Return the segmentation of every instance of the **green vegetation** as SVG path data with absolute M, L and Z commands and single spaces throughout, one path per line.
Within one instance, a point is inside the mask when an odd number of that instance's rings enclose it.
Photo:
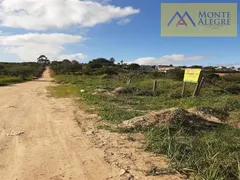
M 19 83 L 23 81 L 18 77 L 4 76 L 0 76 L 0 86 L 3 86 L 11 84 L 18 83 Z
M 218 128 L 214 130 L 201 130 L 195 131 L 189 127 L 185 129 L 178 124 L 173 124 L 173 123 L 168 126 L 154 127 L 150 130 L 146 132 L 146 136 L 148 141 L 148 150 L 157 153 L 162 153 L 167 155 L 170 160 L 171 164 L 171 168 L 175 169 L 187 175 L 191 175 L 197 179 L 216 180 L 214 179 L 225 180 L 235 180 L 239 179 L 240 173 L 239 169 L 240 163 L 240 150 L 240 130 L 229 127 L 224 127 Z
M 195 109 L 214 116 L 225 122 L 229 122 L 240 123 L 240 80 L 228 81 L 210 72 L 203 72 L 206 79 L 198 97 L 192 98 L 192 93 L 196 84 L 187 84 L 185 97 L 181 97 L 183 71 L 180 69 L 172 70 L 166 73 L 154 71 L 142 71 L 130 68 L 122 63 L 118 65 L 103 62 L 105 65 L 98 66 L 95 60 L 95 66 L 91 63 L 86 65 L 82 64 L 82 68 L 75 72 L 68 71 L 67 73 L 56 73 L 55 80 L 62 85 L 49 88 L 57 97 L 78 97 L 79 101 L 83 101 L 96 108 L 96 112 L 101 116 L 103 120 L 107 120 L 110 124 L 101 128 L 112 130 L 111 123 L 119 124 L 123 121 L 146 113 L 153 110 L 159 110 L 176 107 L 186 109 Z M 181 116 L 181 112 L 177 119 L 165 125 L 152 127 L 138 127 L 134 129 L 121 128 L 113 131 L 126 133 L 141 132 L 146 135 L 147 143 L 147 150 L 157 153 L 164 153 L 169 157 L 171 164 L 170 168 L 197 179 L 204 179 L 209 180 L 222 179 L 237 180 L 240 176 L 240 130 L 230 126 L 222 126 L 211 128 L 194 128 L 181 123 L 186 117 Z M 152 90 L 154 80 L 157 80 L 158 84 L 156 91 Z M 129 135 L 129 141 L 135 141 Z M 133 68 L 137 65 L 131 65 Z
M 32 80 L 32 79 L 40 77 L 45 67 L 37 63 L 0 63 L 0 86 L 8 85 L 10 84 L 22 82 L 28 80 Z
M 151 75 L 139 74 L 133 75 L 133 73 L 121 74 L 109 77 L 105 75 L 100 75 L 98 76 L 94 75 L 90 76 L 86 75 L 59 75 L 55 76 L 55 80 L 60 83 L 70 84 L 55 87 L 55 90 L 58 95 L 63 96 L 67 93 L 70 94 L 74 93 L 74 95 L 79 96 L 86 100 L 90 104 L 99 105 L 100 108 L 103 108 L 103 104 L 109 105 L 113 108 L 116 106 L 117 111 L 124 110 L 139 112 L 153 110 L 158 110 L 167 108 L 178 107 L 186 109 L 197 107 L 215 108 L 215 113 L 223 111 L 229 114 L 226 118 L 229 119 L 231 115 L 240 110 L 239 94 L 228 91 L 233 87 L 237 92 L 237 86 L 239 91 L 239 84 L 222 81 L 218 81 L 210 84 L 205 82 L 199 96 L 195 98 L 191 98 L 191 96 L 195 86 L 194 84 L 187 84 L 186 98 L 181 98 L 182 82 L 180 81 L 164 78 L 157 78 L 158 83 L 158 87 L 156 91 L 152 93 L 152 88 L 154 79 Z M 122 95 L 116 96 L 112 96 L 105 93 L 99 93 L 99 91 L 111 92 L 118 87 L 123 87 L 124 91 Z M 112 112 L 107 111 L 101 111 L 105 116 L 112 117 L 107 119 L 108 120 L 116 121 L 114 115 L 111 116 L 105 115 Z M 127 79 L 131 77 L 131 83 L 127 86 Z M 84 89 L 87 93 L 81 93 L 80 89 Z M 240 117 L 235 117 L 235 120 L 240 121 Z M 118 117 L 120 121 L 127 119 Z

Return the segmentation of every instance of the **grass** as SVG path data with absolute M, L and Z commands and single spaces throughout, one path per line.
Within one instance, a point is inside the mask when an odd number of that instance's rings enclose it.
M 118 123 L 125 119 L 130 119 L 136 116 L 142 115 L 140 114 L 142 113 L 133 110 L 129 112 L 129 109 L 125 108 L 119 108 L 119 106 L 114 101 L 114 100 L 109 97 L 109 99 L 103 96 L 98 95 L 94 95 L 87 93 L 80 93 L 80 89 L 82 89 L 78 86 L 66 86 L 62 85 L 64 86 L 53 87 L 49 87 L 50 91 L 54 92 L 55 96 L 58 97 L 69 97 L 78 96 L 84 99 L 88 104 L 92 105 L 96 105 L 98 106 L 96 110 L 101 117 L 105 120 L 110 121 L 114 123 Z
M 206 82 L 203 86 L 199 96 L 195 98 L 191 98 L 195 85 L 190 83 L 187 86 L 185 97 L 181 98 L 182 81 L 163 78 L 157 78 L 158 82 L 158 87 L 155 93 L 152 92 L 153 78 L 146 75 L 131 75 L 131 82 L 128 86 L 126 82 L 130 75 L 125 75 L 115 76 L 90 76 L 84 75 L 80 76 L 66 75 L 58 75 L 54 77 L 56 81 L 63 84 L 56 87 L 50 87 L 50 91 L 57 97 L 77 97 L 95 107 L 97 112 L 103 119 L 109 122 L 117 124 L 123 121 L 146 113 L 153 110 L 158 110 L 175 107 L 186 109 L 194 108 L 215 116 L 227 122 L 228 121 L 240 122 L 240 98 L 239 91 L 240 81 L 235 81 L 229 82 L 224 80 L 220 80 L 216 82 Z M 194 179 L 217 180 L 236 180 L 240 178 L 240 130 L 229 126 L 220 127 L 213 129 L 192 129 L 192 127 L 184 127 L 184 124 L 173 122 L 164 126 L 127 128 L 115 129 L 110 126 L 98 127 L 117 132 L 128 133 L 141 132 L 145 134 L 147 141 L 147 150 L 152 152 L 166 154 L 170 160 L 171 164 L 170 168 L 185 174 Z M 125 92 L 121 95 L 113 96 L 102 93 L 96 93 L 100 89 L 110 92 L 119 87 L 124 87 Z M 134 141 L 131 136 L 128 136 L 129 141 Z M 86 91 L 83 93 L 79 92 L 82 88 Z M 132 91 L 132 89 L 138 89 L 138 91 Z M 184 119 L 184 117 L 180 117 L 180 121 Z M 153 174 L 157 174 L 154 169 Z
M 19 77 L 4 76 L 0 76 L 0 86 L 4 86 L 16 83 L 18 83 L 22 82 L 21 78 Z
M 182 81 L 160 78 L 158 80 L 158 87 L 155 93 L 152 93 L 153 78 L 145 77 L 133 77 L 130 85 L 128 86 L 126 82 L 128 77 L 116 76 L 108 78 L 103 78 L 103 76 L 89 76 L 85 75 L 81 76 L 67 75 L 59 75 L 55 77 L 56 81 L 65 84 L 57 87 L 53 87 L 52 89 L 58 97 L 71 96 L 75 96 L 80 97 L 90 104 L 99 107 L 99 112 L 102 117 L 108 121 L 119 122 L 126 120 L 152 110 L 158 110 L 175 107 L 183 108 L 185 109 L 202 107 L 215 109 L 215 115 L 219 112 L 226 111 L 227 115 L 226 120 L 230 120 L 234 117 L 234 121 L 240 121 L 240 116 L 238 116 L 240 109 L 240 105 L 239 94 L 232 93 L 225 90 L 225 89 L 230 88 L 234 85 L 234 89 L 237 83 L 229 83 L 224 81 L 213 84 L 204 84 L 199 96 L 195 98 L 191 98 L 191 96 L 195 86 L 194 84 L 188 84 L 186 91 L 185 98 L 181 98 Z M 140 89 L 140 91 L 136 93 L 128 92 L 119 96 L 111 96 L 100 93 L 96 93 L 96 89 L 103 89 L 107 91 L 111 91 L 118 87 L 123 87 L 126 89 L 136 87 Z M 149 92 L 153 94 L 153 96 L 143 96 L 145 94 L 149 94 Z M 80 92 L 81 89 L 85 89 L 85 93 Z M 219 114 L 220 118 L 223 115 Z
M 161 153 L 167 155 L 171 162 L 171 167 L 185 174 L 190 175 L 192 172 L 195 179 L 200 179 L 213 180 L 217 179 L 221 180 L 235 180 L 239 179 L 240 173 L 239 169 L 240 147 L 240 130 L 229 127 L 219 128 L 214 130 L 208 131 L 205 130 L 194 132 L 195 134 L 191 131 L 185 131 L 182 127 L 178 126 L 175 128 L 169 128 L 169 126 L 164 126 L 160 127 L 153 127 L 150 131 L 146 132 L 146 136 L 148 141 L 148 150 L 157 153 Z

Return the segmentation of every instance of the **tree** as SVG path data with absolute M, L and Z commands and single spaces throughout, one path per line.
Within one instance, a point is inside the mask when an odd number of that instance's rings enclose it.
M 195 68 L 202 69 L 202 66 L 198 65 L 194 65 L 192 66 L 191 67 L 191 68 Z
M 61 63 L 59 62 L 54 60 L 54 61 L 51 62 L 51 65 L 57 65 Z
M 50 62 L 46 56 L 45 55 L 41 55 L 37 58 L 38 62 L 39 63 L 45 65 L 49 65 L 50 63 Z
M 5 70 L 4 66 L 0 65 L 0 76 L 2 73 L 3 75 Z
M 204 71 L 215 72 L 217 70 L 215 68 L 211 66 L 208 66 L 203 68 Z
M 92 69 L 102 68 L 104 66 L 101 64 L 95 63 L 91 63 L 87 65 L 89 66 L 87 67 L 90 67 Z
M 123 60 L 121 60 L 121 65 L 123 65 Z
M 80 63 L 76 60 L 74 60 L 73 59 L 72 64 L 74 64 L 75 65 Z
M 140 68 L 140 65 L 135 63 L 130 64 L 128 67 L 130 70 L 136 70 Z
M 113 63 L 110 61 L 104 58 L 96 58 L 98 59 L 94 59 L 87 64 L 92 68 L 97 68 L 104 67 L 113 66 Z
M 66 59 L 65 58 L 62 62 L 62 64 L 70 64 L 68 65 L 72 64 L 70 60 Z
M 115 59 L 112 57 L 110 60 L 110 61 L 113 65 L 115 63 Z
M 0 70 L 3 70 L 4 68 L 4 66 L 0 65 Z

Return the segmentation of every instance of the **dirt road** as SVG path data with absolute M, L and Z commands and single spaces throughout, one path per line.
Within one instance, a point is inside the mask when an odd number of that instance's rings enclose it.
M 96 179 L 100 180 L 109 179 L 119 179 L 119 169 L 115 169 L 109 165 L 104 160 L 104 152 L 93 146 L 87 137 L 80 129 L 76 121 L 74 121 L 74 114 L 75 108 L 73 102 L 68 99 L 58 99 L 48 96 L 46 87 L 52 84 L 47 70 L 41 79 L 35 81 L 4 87 L 0 87 L 0 173 L 0 180 L 47 180 L 51 179 L 56 180 L 68 179 L 77 180 L 91 180 Z M 25 133 L 20 136 L 7 136 L 7 133 L 15 133 L 21 131 Z

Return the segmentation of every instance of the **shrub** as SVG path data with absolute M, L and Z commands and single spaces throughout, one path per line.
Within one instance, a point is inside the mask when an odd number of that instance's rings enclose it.
M 183 70 L 180 68 L 175 68 L 177 69 L 172 69 L 166 72 L 166 77 L 176 80 L 181 80 L 182 82 L 184 75 L 184 70 Z
M 153 71 L 155 72 L 151 72 L 150 75 L 151 77 L 156 78 L 161 78 L 166 76 L 167 75 L 163 72 Z
M 240 94 L 240 84 L 234 84 L 224 89 L 226 90 L 226 91 L 231 93 L 232 94 Z
M 36 63 L 0 63 L 1 68 L 0 71 L 0 75 L 15 77 L 21 77 L 22 81 L 23 80 L 31 79 L 36 77 L 36 78 L 40 77 L 45 68 L 44 67 L 43 65 Z
M 117 75 L 118 74 L 116 70 L 117 69 L 107 68 L 101 68 L 96 70 L 91 74 L 97 75 L 101 75 L 105 74 L 110 75 Z

